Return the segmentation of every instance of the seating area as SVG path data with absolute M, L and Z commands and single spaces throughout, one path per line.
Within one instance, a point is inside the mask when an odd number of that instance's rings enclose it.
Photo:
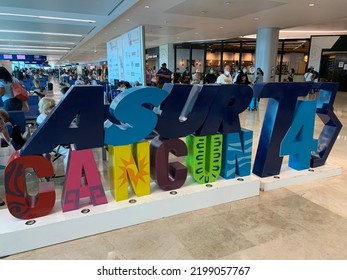
M 28 92 L 30 92 L 31 89 L 33 85 L 33 82 L 34 78 L 32 77 L 28 78 L 30 79 L 26 79 L 22 81 L 21 82 L 24 87 L 25 87 Z M 39 78 L 40 82 L 40 86 L 45 88 L 47 87 L 48 79 L 47 77 L 41 77 L 43 78 Z
M 38 109 L 39 97 L 40 96 L 35 95 L 31 95 L 29 98 L 28 102 L 29 106 L 29 112 L 25 112 L 24 114 L 26 122 L 31 124 L 35 124 L 36 123 L 36 119 L 39 115 L 40 114 Z

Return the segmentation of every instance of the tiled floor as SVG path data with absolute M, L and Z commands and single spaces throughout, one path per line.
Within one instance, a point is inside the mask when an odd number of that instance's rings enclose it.
M 290 259 L 347 259 L 347 189 L 346 185 L 347 175 L 344 170 L 342 175 L 322 180 L 318 180 L 267 192 L 262 192 L 259 196 L 158 220 L 81 239 L 10 256 L 5 259 Z M 347 147 L 347 93 L 339 91 L 335 104 L 335 112 L 345 126 L 342 130 L 327 162 L 347 168 L 346 153 Z M 261 102 L 259 111 L 245 112 L 241 116 L 242 126 L 254 131 L 254 139 L 258 139 L 266 104 L 265 100 Z M 100 164 L 101 172 L 107 178 L 107 169 Z M 317 134 L 321 124 L 317 123 Z M 59 99 L 59 94 L 54 95 Z

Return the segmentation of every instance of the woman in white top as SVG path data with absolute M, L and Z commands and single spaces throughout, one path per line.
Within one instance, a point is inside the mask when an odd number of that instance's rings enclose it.
M 14 97 L 12 90 L 12 83 L 15 81 L 19 81 L 12 77 L 12 76 L 8 71 L 6 68 L 1 66 L 0 69 L 0 98 L 1 96 L 3 103 L 4 101 L 3 109 L 7 111 L 18 111 L 22 110 L 22 101 Z
M 219 84 L 232 84 L 232 77 L 230 71 L 231 69 L 229 65 L 226 65 L 224 68 L 224 73 L 220 75 L 217 79 L 216 83 Z
M 55 100 L 51 98 L 47 97 L 43 97 L 39 102 L 39 109 L 40 115 L 37 117 L 36 122 L 39 125 L 43 124 L 42 123 L 49 114 L 51 111 L 55 106 Z M 55 148 L 54 147 L 54 151 L 62 155 L 64 159 L 63 161 L 64 163 L 64 170 L 66 171 L 67 164 L 69 152 L 69 149 L 60 145 Z

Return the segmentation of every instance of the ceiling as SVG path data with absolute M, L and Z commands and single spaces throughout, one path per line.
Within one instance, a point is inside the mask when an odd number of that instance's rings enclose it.
M 235 38 L 243 36 L 250 37 L 261 27 L 277 27 L 281 29 L 280 38 L 308 38 L 312 35 L 342 35 L 347 33 L 346 0 L 215 0 L 103 0 L 93 1 L 89 0 L 59 1 L 36 0 L 26 1 L 0 0 L 0 53 L 9 54 L 26 54 L 47 55 L 50 64 L 61 64 L 79 62 L 89 62 L 106 60 L 106 42 L 115 37 L 141 24 L 145 26 L 146 49 L 168 43 L 206 41 Z

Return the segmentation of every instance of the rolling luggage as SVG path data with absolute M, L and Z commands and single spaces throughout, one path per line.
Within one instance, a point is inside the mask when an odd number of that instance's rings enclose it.
M 47 89 L 48 91 L 52 91 L 53 89 L 53 83 L 47 83 Z

